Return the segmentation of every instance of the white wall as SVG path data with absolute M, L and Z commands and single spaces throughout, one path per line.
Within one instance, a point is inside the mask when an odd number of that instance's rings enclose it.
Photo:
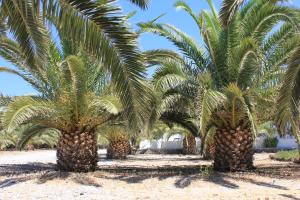
M 182 140 L 180 141 L 164 141 L 162 142 L 161 149 L 166 150 L 173 150 L 182 149 L 183 145 L 182 144 Z
M 277 134 L 278 143 L 277 148 L 280 149 L 296 149 L 297 147 L 296 139 L 293 136 L 289 135 L 288 135 L 281 137 L 278 135 Z M 257 137 L 254 144 L 255 148 L 258 149 L 264 148 L 263 146 L 263 142 L 266 137 L 260 136 L 262 137 Z
M 255 149 L 259 149 L 263 148 L 263 144 L 265 137 L 257 137 L 254 142 L 254 145 Z
M 183 145 L 182 144 L 183 137 L 180 135 L 174 135 L 167 140 L 167 139 L 163 140 L 162 139 L 158 140 L 154 140 L 150 141 L 151 140 L 145 140 L 141 141 L 140 145 L 140 149 L 144 149 L 161 150 L 159 149 L 168 150 L 173 150 L 182 149 Z M 289 135 L 287 135 L 282 137 L 278 136 L 277 135 L 278 141 L 277 149 L 296 149 L 297 145 L 296 141 L 294 137 Z M 263 146 L 263 142 L 265 138 L 265 137 L 261 136 L 256 138 L 254 144 L 255 149 L 259 149 L 264 148 Z M 197 136 L 196 141 L 197 149 L 200 149 L 201 140 Z
M 277 148 L 282 149 L 290 148 L 295 149 L 297 148 L 297 144 L 296 140 L 293 136 L 287 135 L 286 136 L 280 137 L 278 137 L 279 141 L 277 147 Z
M 174 135 L 167 140 L 167 138 L 164 142 L 162 139 L 158 140 L 151 140 L 153 141 L 147 140 L 142 140 L 140 143 L 139 147 L 140 149 L 144 149 L 161 150 L 159 149 L 168 150 L 175 150 L 182 149 L 183 147 L 183 137 L 176 135 Z M 201 142 L 200 138 L 196 137 L 196 145 L 197 149 L 200 149 Z

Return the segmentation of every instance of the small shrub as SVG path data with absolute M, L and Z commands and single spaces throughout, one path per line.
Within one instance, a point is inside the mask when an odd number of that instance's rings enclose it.
M 271 160 L 272 159 L 280 161 L 295 161 L 299 160 L 299 154 L 297 150 L 291 150 L 289 151 L 278 151 L 275 155 L 271 156 Z
M 200 176 L 204 178 L 208 179 L 212 176 L 214 171 L 213 170 L 212 166 L 205 166 L 202 170 L 201 168 Z
M 269 137 L 265 138 L 265 139 L 263 143 L 263 146 L 266 148 L 275 148 L 277 147 L 278 141 L 277 137 Z

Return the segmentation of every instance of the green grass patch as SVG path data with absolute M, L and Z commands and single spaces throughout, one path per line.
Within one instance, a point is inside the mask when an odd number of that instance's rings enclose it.
M 291 150 L 287 151 L 287 150 L 285 151 L 279 151 L 274 155 L 271 156 L 271 158 L 276 160 L 283 161 L 294 161 L 299 160 L 299 155 L 298 150 Z

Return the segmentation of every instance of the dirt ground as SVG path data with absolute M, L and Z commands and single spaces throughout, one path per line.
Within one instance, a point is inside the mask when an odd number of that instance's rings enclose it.
M 55 199 L 56 200 L 82 199 L 83 200 L 96 199 L 107 200 L 114 199 L 119 200 L 132 199 L 136 200 L 141 199 L 155 200 L 160 199 L 184 200 L 189 199 L 237 199 L 241 200 L 248 199 L 258 199 L 262 200 L 283 199 L 300 200 L 300 166 L 289 162 L 282 162 L 274 161 L 269 159 L 270 153 L 265 153 L 255 154 L 255 165 L 257 169 L 251 172 L 239 173 L 217 173 L 212 171 L 209 167 L 197 173 L 182 175 L 145 174 L 135 173 L 112 173 L 100 171 L 84 174 L 78 174 L 55 171 L 55 151 L 50 151 L 9 152 L 0 152 L 0 200 Z M 101 158 L 98 164 L 100 169 L 113 168 L 117 166 L 133 168 L 166 168 L 176 166 L 207 166 L 211 165 L 211 161 L 202 161 L 199 156 L 167 155 L 140 155 L 130 156 L 128 160 L 124 161 L 110 161 L 103 158 L 105 152 L 100 151 Z

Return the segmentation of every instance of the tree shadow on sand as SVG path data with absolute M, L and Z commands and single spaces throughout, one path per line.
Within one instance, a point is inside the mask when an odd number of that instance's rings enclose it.
M 85 174 L 77 173 L 79 174 L 59 171 L 56 171 L 56 165 L 52 163 L 30 163 L 26 164 L 20 164 L 4 165 L 0 165 L 0 177 L 10 177 L 0 181 L 0 189 L 6 188 L 26 181 L 35 180 L 37 184 L 43 184 L 49 181 L 56 180 L 63 180 L 67 179 L 76 183 L 83 185 L 98 187 L 102 187 L 97 181 L 97 180 L 92 177 Z
M 174 184 L 176 188 L 183 188 L 187 187 L 194 181 L 201 180 L 205 181 L 209 181 L 227 188 L 235 189 L 239 188 L 239 186 L 227 180 L 225 180 L 223 176 L 219 175 L 212 175 L 211 177 L 207 178 L 200 174 L 194 175 L 178 175 L 172 174 L 172 175 L 146 174 L 124 174 L 120 175 L 113 173 L 95 172 L 91 174 L 91 175 L 98 178 L 115 180 L 122 181 L 123 181 L 129 184 L 134 184 L 141 183 L 146 180 L 149 179 L 156 178 L 160 181 L 162 181 L 166 179 L 176 177 L 177 179 Z
M 288 199 L 293 200 L 300 200 L 300 198 L 293 196 L 295 195 L 282 194 L 278 194 L 281 196 Z
M 9 177 L 0 182 L 0 189 L 12 186 L 16 184 L 32 180 L 38 177 L 40 173 L 41 173 L 48 170 L 53 170 L 55 169 L 55 165 L 51 163 L 30 163 L 26 164 L 16 164 L 4 165 L 0 165 L 0 178 L 3 177 Z
M 46 182 L 54 180 L 63 180 L 67 179 L 76 183 L 87 186 L 101 187 L 101 186 L 94 177 L 84 173 L 73 173 L 58 171 L 49 171 L 44 173 L 37 179 L 37 183 L 40 184 L 46 183 Z
M 255 185 L 265 187 L 277 189 L 282 190 L 288 190 L 288 188 L 283 186 L 278 185 L 273 179 L 273 181 L 272 183 L 261 181 L 255 180 L 255 177 L 253 178 L 246 177 L 242 175 L 236 174 L 222 174 L 223 178 L 232 179 L 230 180 L 237 181 L 241 181 L 249 183 Z M 254 175 L 256 174 L 250 173 L 250 174 Z M 247 175 L 247 174 L 248 173 L 244 174 Z
M 20 175 L 24 174 L 28 174 L 40 172 L 50 170 L 54 170 L 56 165 L 52 163 L 48 163 L 32 162 L 34 163 L 22 164 L 12 164 L 0 165 L 0 177 L 5 176 Z
M 292 179 L 300 179 L 300 169 L 299 165 L 273 166 L 260 166 L 255 170 L 246 172 L 228 173 L 220 173 L 212 171 L 211 166 L 168 166 L 143 168 L 139 168 L 139 166 L 113 166 L 109 169 L 102 169 L 102 168 L 95 172 L 83 174 L 70 173 L 66 172 L 56 171 L 56 165 L 52 163 L 29 163 L 25 164 L 0 165 L 0 189 L 10 187 L 16 184 L 32 180 L 35 180 L 37 184 L 43 184 L 49 181 L 56 180 L 63 180 L 72 181 L 79 184 L 88 186 L 101 187 L 100 183 L 101 179 L 107 179 L 123 181 L 129 184 L 138 184 L 148 179 L 156 178 L 160 181 L 170 178 L 175 178 L 174 186 L 178 188 L 185 188 L 190 186 L 195 181 L 206 181 L 226 188 L 235 189 L 239 189 L 238 181 L 247 182 L 254 185 L 282 190 L 288 190 L 288 188 L 279 185 L 275 182 L 266 182 L 256 179 L 255 176 L 275 178 Z
M 148 163 L 159 161 L 160 162 L 167 161 L 171 162 L 176 161 L 176 162 L 185 161 L 192 163 L 197 163 L 201 164 L 201 162 L 205 163 L 205 164 L 213 162 L 211 161 L 205 160 L 201 157 L 203 156 L 195 156 L 197 155 L 188 156 L 181 154 L 177 155 L 169 154 L 163 155 L 166 157 L 151 157 L 152 154 L 144 154 L 128 155 L 126 159 L 127 160 L 115 160 L 107 159 L 105 153 L 98 153 L 99 160 L 100 164 L 102 162 L 113 161 L 117 163 L 119 162 L 123 163 L 124 162 L 129 163 L 133 163 L 137 161 L 140 161 Z
M 96 178 L 101 179 L 116 180 L 125 182 L 129 184 L 134 184 L 141 183 L 145 180 L 155 177 L 159 177 L 157 176 L 148 175 L 132 174 L 120 174 L 110 173 L 99 171 L 97 171 L 90 174 L 90 176 L 92 176 Z
M 192 174 L 182 174 L 179 170 L 176 174 L 171 171 L 175 168 L 171 167 L 169 170 L 170 174 L 166 173 L 162 173 L 162 171 L 153 172 L 149 174 L 150 171 L 142 171 L 137 172 L 133 170 L 125 171 L 119 168 L 115 171 L 111 169 L 110 171 L 100 171 L 93 173 L 93 176 L 100 178 L 108 179 L 112 179 L 116 180 L 123 181 L 130 184 L 141 183 L 146 180 L 152 178 L 156 178 L 161 181 L 165 179 L 175 177 L 177 178 L 174 183 L 175 187 L 180 188 L 185 188 L 190 186 L 193 181 L 201 181 L 210 182 L 223 187 L 231 189 L 239 189 L 239 185 L 238 181 L 242 181 L 250 184 L 267 188 L 272 188 L 280 190 L 288 190 L 288 188 L 277 184 L 276 181 L 270 182 L 270 180 L 266 181 L 257 180 L 256 176 L 273 178 L 280 179 L 298 179 L 300 174 L 300 170 L 299 166 L 293 165 L 284 167 L 280 166 L 260 167 L 254 170 L 244 172 L 226 173 L 221 173 L 212 171 L 211 167 L 199 169 L 195 169 Z M 167 165 L 164 172 L 168 171 L 168 167 Z
M 225 177 L 217 173 L 213 173 L 213 176 L 212 174 L 207 177 L 202 175 L 198 175 L 182 176 L 178 179 L 176 180 L 175 185 L 178 188 L 183 188 L 187 187 L 194 181 L 200 180 L 214 183 L 215 184 L 228 188 L 233 189 L 238 189 L 239 187 L 237 184 L 233 183 L 230 181 L 225 179 Z

